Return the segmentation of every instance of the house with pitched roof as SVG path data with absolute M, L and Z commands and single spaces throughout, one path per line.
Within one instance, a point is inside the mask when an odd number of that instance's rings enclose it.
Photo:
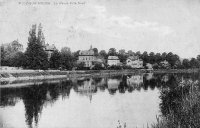
M 112 65 L 116 65 L 120 64 L 120 60 L 119 60 L 118 56 L 108 56 L 108 59 L 107 64 L 111 66 Z
M 92 49 L 92 45 L 89 50 L 83 50 L 79 52 L 79 55 L 77 63 L 78 61 L 78 63 L 83 62 L 85 63 L 85 67 L 92 67 L 93 63 L 96 59 L 96 57 L 94 55 L 94 50 Z
M 56 49 L 55 45 L 53 44 L 54 45 L 50 45 L 47 43 L 46 45 L 45 43 L 44 50 L 46 51 L 48 55 L 48 59 L 50 59 L 51 55 Z
M 127 66 L 129 66 L 133 68 L 143 68 L 143 62 L 141 58 L 140 60 L 138 56 L 129 56 L 126 61 Z

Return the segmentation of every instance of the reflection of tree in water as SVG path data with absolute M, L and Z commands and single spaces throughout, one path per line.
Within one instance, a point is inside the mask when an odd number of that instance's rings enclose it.
M 21 95 L 20 90 L 21 89 L 15 88 L 3 88 L 1 89 L 0 90 L 0 106 L 4 106 L 2 107 L 9 106 L 13 106 L 19 101 L 20 93 Z
M 49 103 L 52 104 L 57 100 L 59 96 L 62 96 L 62 98 L 68 97 L 70 93 L 70 91 L 72 87 L 72 82 L 70 81 L 61 81 L 59 84 L 59 81 L 55 83 L 45 83 L 38 85 L 33 85 L 29 87 L 13 88 L 5 88 L 1 89 L 0 105 L 2 106 L 15 105 L 16 102 L 21 99 L 23 100 L 25 108 L 25 112 L 26 122 L 29 127 L 32 127 L 33 120 L 34 121 L 36 126 L 37 126 L 39 119 L 40 115 L 41 115 L 44 104 L 45 106 Z
M 63 81 L 59 84 L 55 83 L 56 84 L 51 84 L 45 83 L 41 85 L 37 86 L 37 85 L 32 86 L 29 88 L 24 89 L 22 93 L 22 98 L 24 102 L 26 114 L 25 117 L 26 117 L 26 121 L 30 128 L 31 127 L 32 127 L 33 118 L 37 127 L 39 116 L 41 114 L 44 104 L 50 102 L 51 104 L 55 102 L 58 98 L 60 94 L 62 97 L 69 96 L 70 92 L 70 90 L 72 86 L 70 81 Z
M 70 91 L 73 85 L 72 81 L 63 81 L 59 84 L 59 88 L 61 89 L 59 89 L 62 96 L 62 98 L 69 97 L 70 93 Z
M 110 95 L 114 95 L 116 93 L 117 89 L 108 89 L 108 91 Z
M 125 92 L 127 89 L 128 88 L 126 79 L 128 78 L 126 76 L 122 76 L 122 81 L 120 83 L 118 88 L 120 93 L 125 93 Z
M 38 115 L 41 114 L 42 109 L 45 101 L 46 100 L 46 96 L 47 90 L 43 87 L 45 86 L 39 86 L 35 85 L 30 88 L 25 88 L 27 89 L 23 90 L 23 94 L 22 98 L 25 106 L 25 110 L 26 114 L 25 112 L 26 121 L 29 127 L 32 127 L 33 118 L 37 127 L 38 119 Z
M 96 85 L 97 84 L 101 82 L 103 78 L 95 77 L 93 78 L 92 78 Z
M 143 89 L 146 90 L 148 90 L 149 86 L 152 90 L 154 90 L 158 82 L 157 79 L 153 79 L 149 80 L 144 79 Z

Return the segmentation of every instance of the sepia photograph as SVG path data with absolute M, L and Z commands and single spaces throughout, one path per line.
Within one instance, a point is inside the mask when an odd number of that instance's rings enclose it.
M 200 0 L 0 0 L 0 128 L 200 128 Z

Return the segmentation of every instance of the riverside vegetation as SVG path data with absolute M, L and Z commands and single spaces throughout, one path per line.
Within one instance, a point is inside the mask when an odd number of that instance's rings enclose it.
M 81 70 L 85 69 L 82 63 L 77 64 L 76 61 L 78 60 L 79 52 L 80 50 L 73 52 L 70 51 L 70 48 L 64 46 L 60 51 L 55 49 L 50 58 L 48 56 L 43 45 L 44 39 L 42 28 L 41 23 L 37 29 L 36 25 L 33 25 L 29 32 L 28 43 L 26 50 L 23 53 L 23 45 L 16 40 L 10 43 L 1 45 L 1 66 L 22 67 L 25 69 L 56 69 L 69 70 L 76 69 Z M 148 53 L 145 50 L 142 54 L 140 51 L 134 52 L 130 50 L 126 52 L 124 49 L 121 49 L 117 52 L 115 48 L 110 48 L 108 52 L 102 50 L 99 52 L 97 48 L 93 48 L 94 52 L 94 55 L 104 60 L 103 62 L 106 67 L 101 67 L 101 63 L 95 63 L 93 68 L 94 70 L 115 69 L 115 70 L 122 69 L 130 69 L 130 67 L 126 66 L 126 59 L 130 56 L 134 55 L 138 57 L 143 60 L 144 68 L 147 63 L 152 64 L 154 69 L 166 69 L 164 68 L 171 69 L 169 68 L 175 69 L 179 69 L 200 68 L 200 54 L 196 58 L 188 59 L 183 59 L 182 61 L 178 55 L 171 52 L 167 53 L 166 52 L 160 53 L 156 53 L 152 52 Z M 108 67 L 106 63 L 108 56 L 114 56 L 114 55 L 118 56 L 122 65 L 118 66 L 114 66 Z M 159 63 L 165 60 L 170 63 L 166 68 Z
M 157 117 L 157 123 L 152 125 L 152 128 L 195 128 L 200 127 L 200 90 L 199 85 L 200 85 L 198 81 L 192 82 L 193 81 L 188 81 L 184 83 L 182 83 L 171 91 L 165 90 L 166 91 L 162 91 L 161 99 L 163 100 L 163 105 L 162 103 L 161 107 L 166 107 L 162 112 L 164 115 L 160 117 Z
M 161 95 L 160 97 L 162 101 L 162 103 L 160 104 L 162 115 L 158 116 L 156 116 L 156 122 L 152 124 L 147 124 L 146 128 L 196 128 L 200 127 L 200 84 L 198 80 L 196 81 L 187 80 L 189 81 L 181 81 L 175 88 L 171 89 L 164 89 L 161 91 Z M 117 127 L 118 128 L 126 128 L 126 123 L 122 123 L 122 124 L 119 123 Z

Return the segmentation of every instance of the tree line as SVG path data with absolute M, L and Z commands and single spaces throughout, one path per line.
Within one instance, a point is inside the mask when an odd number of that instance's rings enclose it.
M 45 50 L 44 42 L 44 38 L 41 25 L 40 23 L 37 30 L 37 25 L 32 25 L 32 27 L 29 32 L 28 42 L 27 45 L 28 45 L 25 51 L 23 53 L 23 45 L 18 42 L 18 40 L 16 40 L 10 43 L 1 45 L 1 65 L 3 66 L 22 67 L 26 69 L 63 69 L 72 70 L 75 66 L 78 70 L 82 68 L 84 64 L 82 63 L 77 64 L 77 62 L 80 50 L 73 52 L 71 52 L 70 48 L 66 47 L 61 48 L 61 50 L 54 50 L 50 58 L 48 58 L 48 54 Z M 145 51 L 142 53 L 140 51 L 134 52 L 131 50 L 125 51 L 125 49 L 121 49 L 118 51 L 114 48 L 110 48 L 107 53 L 105 50 L 98 51 L 98 49 L 97 48 L 93 48 L 94 52 L 94 55 L 98 58 L 102 59 L 105 64 L 107 60 L 108 56 L 118 56 L 122 66 L 126 66 L 126 61 L 129 56 L 137 56 L 144 61 L 143 62 L 144 67 L 145 67 L 147 63 L 152 64 L 154 69 L 162 68 L 166 68 L 161 65 L 161 62 L 166 60 L 169 64 L 168 68 L 179 69 L 199 68 L 200 66 L 200 56 L 199 54 L 196 58 L 186 59 L 181 60 L 179 56 L 178 55 L 171 52 L 167 53 L 166 52 L 160 53 L 156 53 L 152 52 L 148 53 L 149 52 Z M 94 69 L 100 69 L 100 67 L 98 63 L 95 64 L 96 68 Z

